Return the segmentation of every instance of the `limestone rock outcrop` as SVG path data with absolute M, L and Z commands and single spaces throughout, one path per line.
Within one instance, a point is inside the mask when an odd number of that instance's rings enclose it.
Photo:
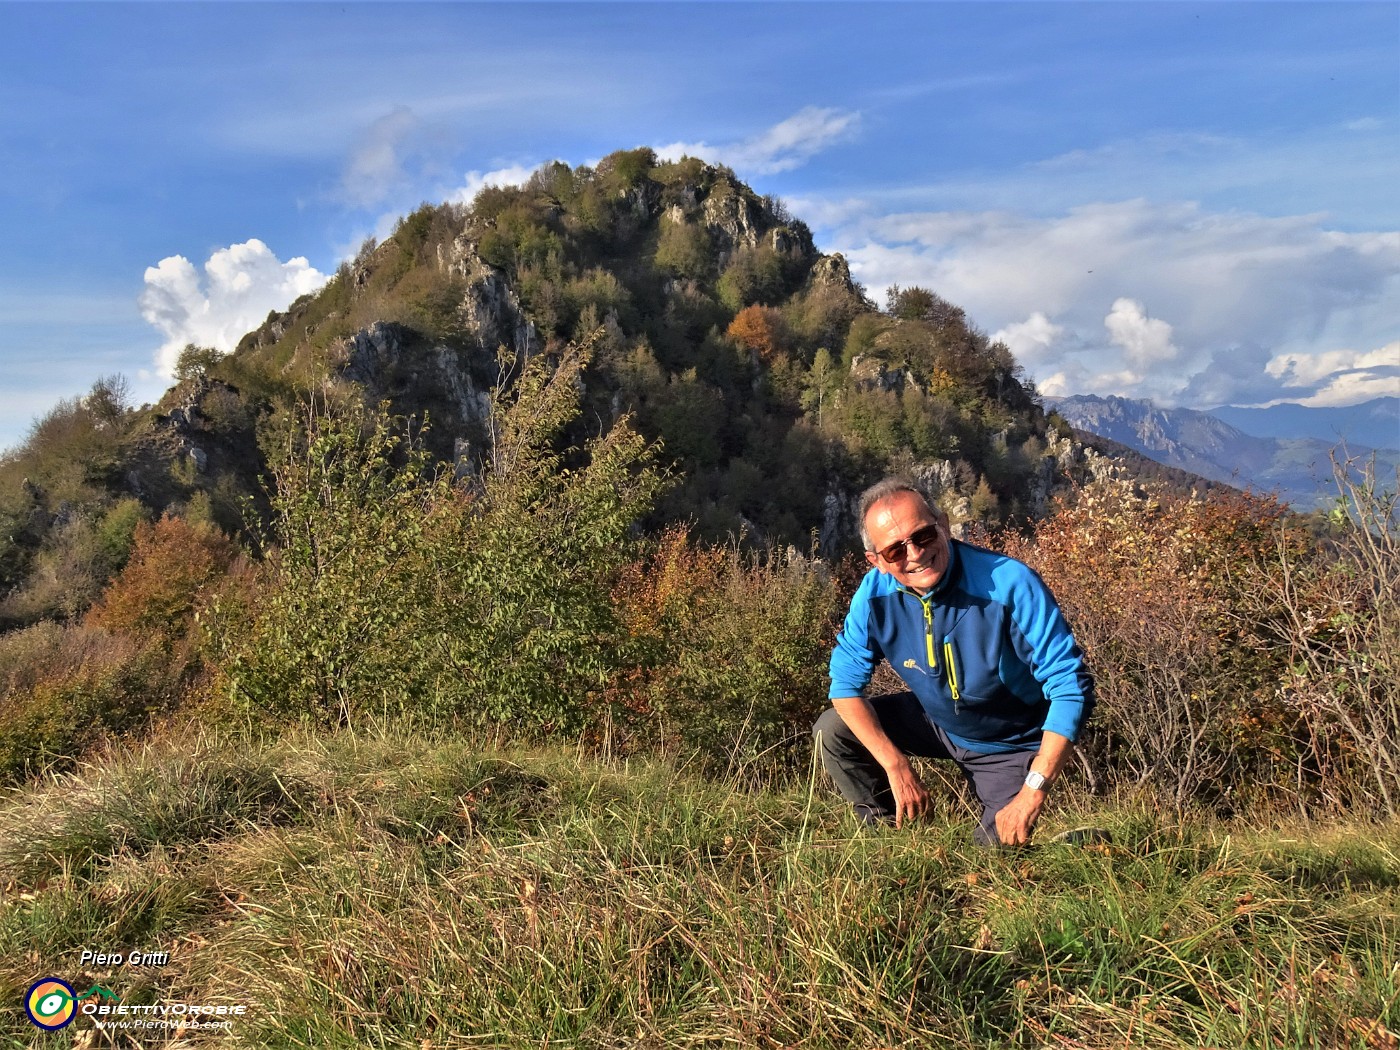
M 542 342 L 538 329 L 525 315 L 517 295 L 502 272 L 482 260 L 472 239 L 464 233 L 453 241 L 449 248 L 440 251 L 437 262 L 441 270 L 466 281 L 466 290 L 459 310 L 461 322 L 482 351 L 494 355 L 497 347 L 504 345 L 514 350 L 518 358 L 527 358 L 539 352 Z

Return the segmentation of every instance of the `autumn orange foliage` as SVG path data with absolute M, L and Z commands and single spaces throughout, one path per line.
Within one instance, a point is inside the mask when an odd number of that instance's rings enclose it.
M 1298 552 L 1309 544 L 1305 533 L 1273 498 L 1241 494 L 1202 499 L 1140 492 L 1131 481 L 1112 479 L 1093 483 L 1036 528 L 1033 537 L 1001 536 L 996 545 L 1034 567 L 1056 594 L 1095 673 L 1100 701 L 1094 729 L 1086 743 L 1091 778 L 1122 786 L 1145 786 L 1182 807 L 1199 802 L 1226 809 L 1287 781 L 1296 786 L 1319 773 L 1319 755 L 1299 762 L 1299 720 L 1281 698 L 1279 684 L 1286 670 L 1268 643 L 1268 622 L 1239 616 L 1241 588 L 1250 588 L 1256 566 L 1283 542 Z
M 218 530 L 167 515 L 155 523 L 137 525 L 131 557 L 80 623 L 45 623 L 0 637 L 0 779 L 31 773 L 48 764 L 60 769 L 107 736 L 134 731 L 189 699 L 188 690 L 203 669 L 196 615 L 217 591 L 244 577 L 230 571 L 238 548 Z
M 771 361 L 781 352 L 783 340 L 783 322 L 780 314 L 776 309 L 755 304 L 740 310 L 727 329 L 727 335 L 758 355 L 763 361 Z
M 85 624 L 118 632 L 171 639 L 184 634 L 214 585 L 224 579 L 237 554 L 237 546 L 218 530 L 167 514 L 153 524 L 141 523 L 136 530 L 132 554 L 128 562 L 86 616 Z

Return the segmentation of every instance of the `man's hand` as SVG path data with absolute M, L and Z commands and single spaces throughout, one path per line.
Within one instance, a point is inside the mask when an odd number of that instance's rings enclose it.
M 997 833 L 1001 843 L 1005 845 L 1021 845 L 1030 841 L 1031 835 L 1045 802 L 1047 792 L 1023 786 L 1020 792 L 996 814 L 995 821 Z
M 907 759 L 902 754 L 899 761 L 886 770 L 896 805 L 895 818 L 895 826 L 900 828 L 906 818 L 915 819 L 922 817 L 929 810 L 930 796 Z
M 929 794 L 913 769 L 907 756 L 890 741 L 869 703 L 861 697 L 832 699 L 833 706 L 855 735 L 886 772 L 896 805 L 895 818 L 896 827 L 900 827 L 906 818 L 915 819 L 923 816 L 929 810 Z
M 1029 842 L 1032 832 L 1044 806 L 1047 796 L 1046 790 L 1023 786 L 1017 795 L 995 815 L 995 825 L 1000 842 L 1005 845 L 1020 845 Z M 1030 768 L 1043 776 L 1047 784 L 1055 778 L 1073 754 L 1073 744 L 1065 737 L 1047 730 L 1043 734 L 1040 749 Z

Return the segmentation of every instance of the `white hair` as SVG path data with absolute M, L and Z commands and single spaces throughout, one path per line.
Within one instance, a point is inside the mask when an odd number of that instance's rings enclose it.
M 879 481 L 862 492 L 858 502 L 858 517 L 860 536 L 865 551 L 873 550 L 866 524 L 866 518 L 870 509 L 874 506 L 901 492 L 909 492 L 919 498 L 931 514 L 935 513 L 925 492 L 911 479 L 901 476 L 890 476 Z

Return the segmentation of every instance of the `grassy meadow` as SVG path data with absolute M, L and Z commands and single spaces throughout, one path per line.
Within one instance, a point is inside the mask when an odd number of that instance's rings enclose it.
M 710 776 L 657 759 L 610 763 L 566 747 L 525 750 L 438 736 L 370 732 L 268 738 L 190 732 L 108 754 L 67 774 L 33 779 L 0 800 L 0 1046 L 513 1047 L 737 1047 L 1392 1048 L 1400 1025 L 1400 825 L 1281 822 L 1269 829 L 1159 816 L 1146 807 L 1061 796 L 1030 850 L 980 851 L 970 844 L 972 810 L 949 781 L 932 820 L 908 829 L 860 830 L 819 777 Z M 30 983 L 51 973 L 82 989 L 102 984 L 128 1003 L 247 1004 L 228 1032 L 169 1029 L 114 1035 L 82 1017 L 56 1035 L 31 1027 L 19 1006 Z M 82 950 L 169 952 L 165 967 L 80 967 Z M 1112 830 L 1111 846 L 1051 845 L 1052 833 L 1088 821 Z

